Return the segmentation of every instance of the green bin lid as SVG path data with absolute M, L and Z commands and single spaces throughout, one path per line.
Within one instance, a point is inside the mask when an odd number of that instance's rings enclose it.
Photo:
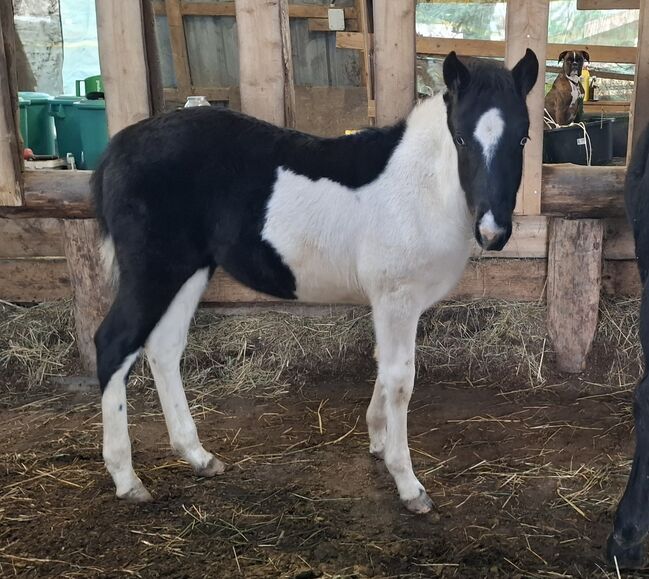
M 84 109 L 105 109 L 105 100 L 103 99 L 92 100 L 86 99 L 74 103 L 74 106 Z
M 71 104 L 75 102 L 79 101 L 83 98 L 75 95 L 59 95 L 52 98 L 53 101 L 57 103 L 66 104 Z
M 29 105 L 32 102 L 30 100 L 23 97 L 19 95 L 18 99 L 19 105 L 20 107 L 24 107 Z
M 42 104 L 47 103 L 51 100 L 51 96 L 46 93 L 37 92 L 21 91 L 19 95 L 28 100 L 33 104 Z

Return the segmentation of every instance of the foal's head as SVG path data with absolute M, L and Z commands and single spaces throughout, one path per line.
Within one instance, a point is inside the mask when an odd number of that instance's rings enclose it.
M 512 216 L 522 175 L 523 149 L 528 139 L 529 119 L 525 98 L 536 82 L 538 71 L 538 59 L 530 49 L 510 72 L 497 62 L 474 59 L 459 59 L 453 51 L 445 59 L 443 69 L 445 83 L 448 89 L 444 97 L 447 107 L 447 122 L 457 150 L 459 179 L 474 217 L 474 235 L 481 247 L 491 250 L 501 250 L 510 238 L 512 227 Z

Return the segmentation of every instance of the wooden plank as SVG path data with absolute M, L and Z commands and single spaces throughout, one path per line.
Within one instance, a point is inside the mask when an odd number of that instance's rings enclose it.
M 632 100 L 630 114 L 627 159 L 631 158 L 633 148 L 638 139 L 649 121 L 649 105 L 647 97 L 649 93 L 649 7 L 645 1 L 640 6 L 639 19 L 637 61 L 636 60 L 634 94 Z
M 369 0 L 356 0 L 357 11 L 359 18 L 360 33 L 362 34 L 362 71 L 366 89 L 367 99 L 368 117 L 371 125 L 376 124 L 376 108 L 374 78 L 374 54 L 370 26 L 371 26 L 368 5 Z
M 0 7 L 0 136 L 0 201 L 0 205 L 17 206 L 23 204 L 22 181 L 22 147 L 19 134 L 16 69 L 15 64 L 15 43 L 16 39 L 13 18 L 12 2 L 1 2 Z
M 291 128 L 296 128 L 296 100 L 295 93 L 291 38 L 289 19 L 289 7 L 288 0 L 279 0 L 279 13 L 280 39 L 282 51 L 283 82 L 284 84 L 283 92 L 284 110 L 284 126 Z
M 113 135 L 124 127 L 151 116 L 151 100 L 148 83 L 148 66 L 143 29 L 142 0 L 114 0 L 110 2 L 96 2 L 96 9 L 100 65 L 105 91 L 109 133 Z
M 328 18 L 309 18 L 308 21 L 308 30 L 312 32 L 332 32 L 329 27 L 329 22 Z M 359 23 L 357 19 L 345 19 L 345 30 L 352 32 L 359 32 Z
M 39 259 L 0 259 L 0 300 L 4 300 L 19 303 L 34 303 L 69 298 L 72 294 L 67 266 L 65 258 Z
M 640 0 L 577 0 L 577 10 L 603 10 L 626 9 L 638 9 L 640 6 Z
M 0 218 L 0 259 L 34 257 L 62 257 L 64 253 L 62 239 L 61 224 L 59 220 L 47 218 L 41 219 L 8 219 Z
M 408 115 L 414 105 L 416 84 L 415 73 L 415 0 L 390 1 L 386 0 L 374 0 L 373 6 L 374 24 L 374 63 L 376 114 L 377 124 L 383 126 L 392 124 Z
M 566 372 L 577 373 L 585 369 L 587 356 L 591 348 L 597 325 L 602 273 L 602 254 L 604 227 L 601 220 L 577 220 L 551 219 L 550 225 L 547 288 L 548 318 L 548 331 L 553 344 L 559 369 Z
M 100 242 L 100 235 L 98 226 L 94 218 L 85 220 L 63 220 L 64 237 L 64 247 L 74 299 L 74 314 L 78 348 L 84 370 L 92 374 L 96 374 L 96 352 L 93 339 L 96 331 L 108 310 L 112 301 L 112 295 L 101 262 L 96 257 Z
M 440 38 L 436 37 L 426 37 L 418 35 L 416 39 L 416 50 L 418 54 L 443 56 L 454 50 L 460 55 L 500 58 L 505 57 L 506 43 L 502 41 Z M 585 50 L 589 52 L 592 62 L 610 63 L 636 63 L 636 47 L 621 47 L 601 45 L 560 44 L 550 43 L 547 47 L 547 55 L 559 55 L 564 50 Z M 363 46 L 363 40 L 361 32 L 337 32 L 337 47 L 344 48 L 362 50 Z
M 604 258 L 608 260 L 635 260 L 635 243 L 632 230 L 625 218 L 605 219 Z
M 543 154 L 543 115 L 545 88 L 545 67 L 548 32 L 549 4 L 548 0 L 509 0 L 507 4 L 506 33 L 507 38 L 505 62 L 510 69 L 524 56 L 527 48 L 534 50 L 539 61 L 539 71 L 536 84 L 528 95 L 527 99 L 530 121 L 529 135 L 531 138 L 524 149 L 524 163 L 522 181 L 517 200 L 516 212 L 525 215 L 538 215 L 541 211 L 542 162 Z
M 629 113 L 630 109 L 630 103 L 626 101 L 589 101 L 584 104 L 584 113 L 600 113 L 605 115 L 608 113 Z
M 28 171 L 24 172 L 25 190 L 25 205 L 17 207 L 0 207 L 0 216 L 18 218 L 24 217 L 79 218 L 93 217 L 94 212 L 91 204 L 89 182 L 91 171 L 83 171 L 43 170 L 41 171 Z
M 284 94 L 285 86 L 279 0 L 268 0 L 262 3 L 254 0 L 236 0 L 236 14 L 238 31 L 240 74 L 240 86 L 242 111 L 272 123 L 282 126 L 285 122 Z
M 190 95 L 191 78 L 183 18 L 181 12 L 181 0 L 165 0 L 165 4 L 170 37 L 171 48 L 177 89 L 181 94 Z
M 624 216 L 624 182 L 626 171 L 626 167 L 590 167 L 567 164 L 543 165 L 541 210 L 544 215 L 578 218 L 583 217 L 615 217 Z
M 183 2 L 181 6 L 181 11 L 183 16 L 210 16 L 214 17 L 227 16 L 235 16 L 236 13 L 235 2 L 210 3 L 192 2 Z M 328 6 L 307 5 L 293 4 L 289 8 L 289 18 L 316 19 L 328 18 Z M 158 16 L 162 16 L 166 14 L 166 6 L 159 4 L 154 4 L 154 13 Z M 357 16 L 355 9 L 350 7 L 344 9 L 346 19 L 355 19 Z
M 636 261 L 634 260 L 609 260 L 604 263 L 602 282 L 602 290 L 606 295 L 628 297 L 640 297 L 642 293 L 642 287 Z

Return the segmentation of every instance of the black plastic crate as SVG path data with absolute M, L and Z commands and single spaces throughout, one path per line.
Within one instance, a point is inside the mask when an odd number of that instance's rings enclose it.
M 577 125 L 544 131 L 543 158 L 543 163 L 571 163 L 581 165 L 587 165 L 587 150 L 584 130 Z M 613 119 L 606 118 L 584 123 L 590 139 L 592 150 L 591 165 L 604 165 L 611 162 L 613 155 Z

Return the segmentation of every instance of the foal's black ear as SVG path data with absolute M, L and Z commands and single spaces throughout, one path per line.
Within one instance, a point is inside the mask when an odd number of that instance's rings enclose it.
M 512 70 L 512 74 L 517 88 L 524 96 L 529 93 L 537 81 L 539 66 L 538 60 L 534 52 L 528 48 L 525 55 L 515 66 Z
M 561 52 L 558 58 L 558 61 L 556 62 L 560 63 L 564 60 L 566 55 L 567 55 L 568 51 L 565 51 Z
M 583 54 L 584 59 L 590 63 L 590 57 L 588 52 L 586 51 L 581 51 L 582 56 Z
M 466 87 L 470 81 L 470 74 L 468 69 L 459 59 L 454 51 L 452 51 L 446 57 L 443 64 L 443 75 L 444 81 L 449 91 L 457 91 Z

